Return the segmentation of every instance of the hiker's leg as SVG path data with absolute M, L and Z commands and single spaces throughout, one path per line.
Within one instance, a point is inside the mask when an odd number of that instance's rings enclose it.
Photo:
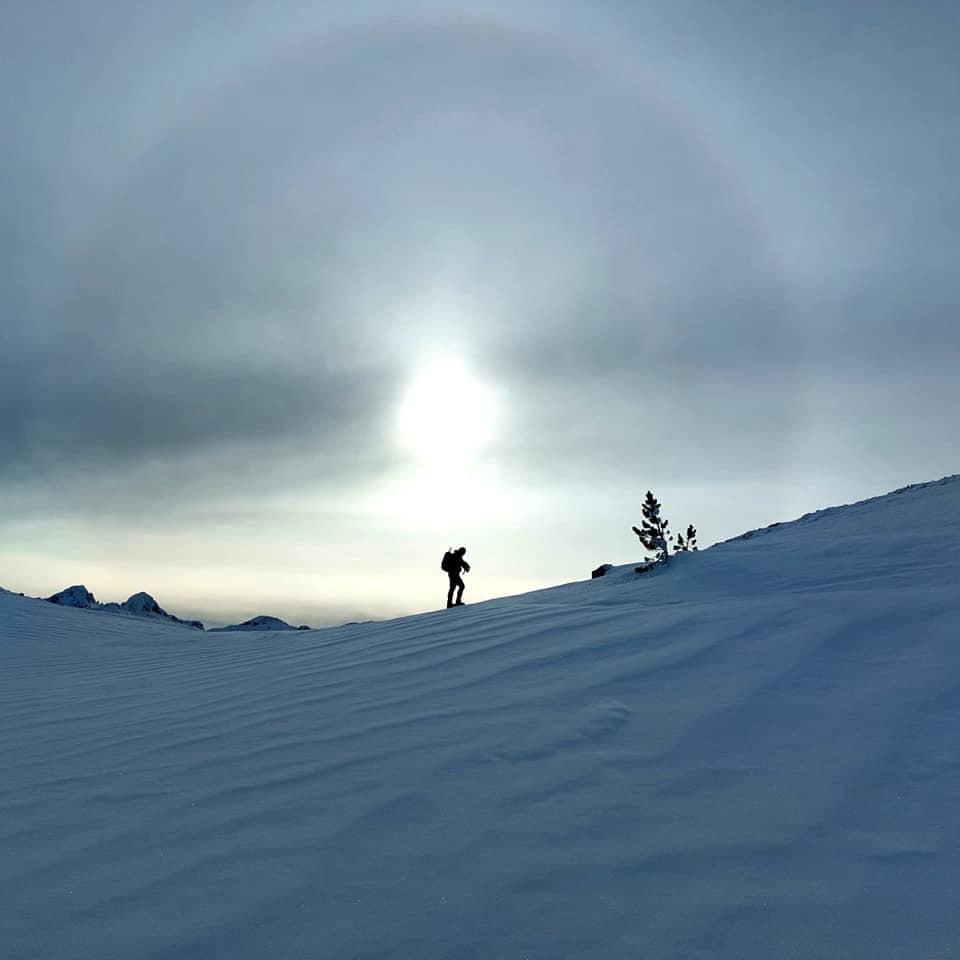
M 462 603 L 462 598 L 465 586 L 465 584 L 461 577 L 458 577 L 458 589 L 457 598 L 456 602 L 459 604 Z
M 453 576 L 449 576 L 449 587 L 447 597 L 447 606 L 448 608 L 453 606 L 453 595 L 456 584 Z

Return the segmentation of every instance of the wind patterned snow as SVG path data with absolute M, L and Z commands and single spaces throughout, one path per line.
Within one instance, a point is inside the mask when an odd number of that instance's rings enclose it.
M 957 886 L 960 866 L 960 479 L 950 478 L 856 505 L 830 510 L 673 560 L 670 569 L 638 578 L 628 566 L 596 580 L 401 620 L 287 634 L 209 634 L 0 595 L 0 954 L 13 958 L 205 958 L 515 958 L 519 960 L 770 958 L 947 958 L 960 956 Z

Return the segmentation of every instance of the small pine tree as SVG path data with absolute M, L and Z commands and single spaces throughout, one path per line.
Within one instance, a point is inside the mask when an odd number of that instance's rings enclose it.
M 694 526 L 690 524 L 687 529 L 685 538 L 682 534 L 676 534 L 675 549 L 676 552 L 680 552 L 697 551 L 697 542 L 696 544 L 697 533 Z
M 668 521 L 660 517 L 661 504 L 657 501 L 652 492 L 648 490 L 642 509 L 643 519 L 641 529 L 634 526 L 633 530 L 637 535 L 646 550 L 653 552 L 654 556 L 646 558 L 654 562 L 667 562 L 669 558 L 669 542 Z

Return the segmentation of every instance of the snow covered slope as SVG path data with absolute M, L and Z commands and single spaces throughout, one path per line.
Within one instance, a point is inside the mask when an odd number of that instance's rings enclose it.
M 835 958 L 946 960 L 960 954 L 960 478 L 951 478 L 763 531 L 672 562 L 670 569 L 638 578 L 628 566 L 599 579 L 417 617 L 310 632 L 207 634 L 0 594 L 0 954 L 13 958 L 197 958 L 373 958 L 504 960 Z

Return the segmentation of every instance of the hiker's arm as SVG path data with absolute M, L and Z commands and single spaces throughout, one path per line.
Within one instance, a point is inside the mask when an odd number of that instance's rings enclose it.
M 462 561 L 465 572 L 470 572 L 470 565 L 466 561 Z

